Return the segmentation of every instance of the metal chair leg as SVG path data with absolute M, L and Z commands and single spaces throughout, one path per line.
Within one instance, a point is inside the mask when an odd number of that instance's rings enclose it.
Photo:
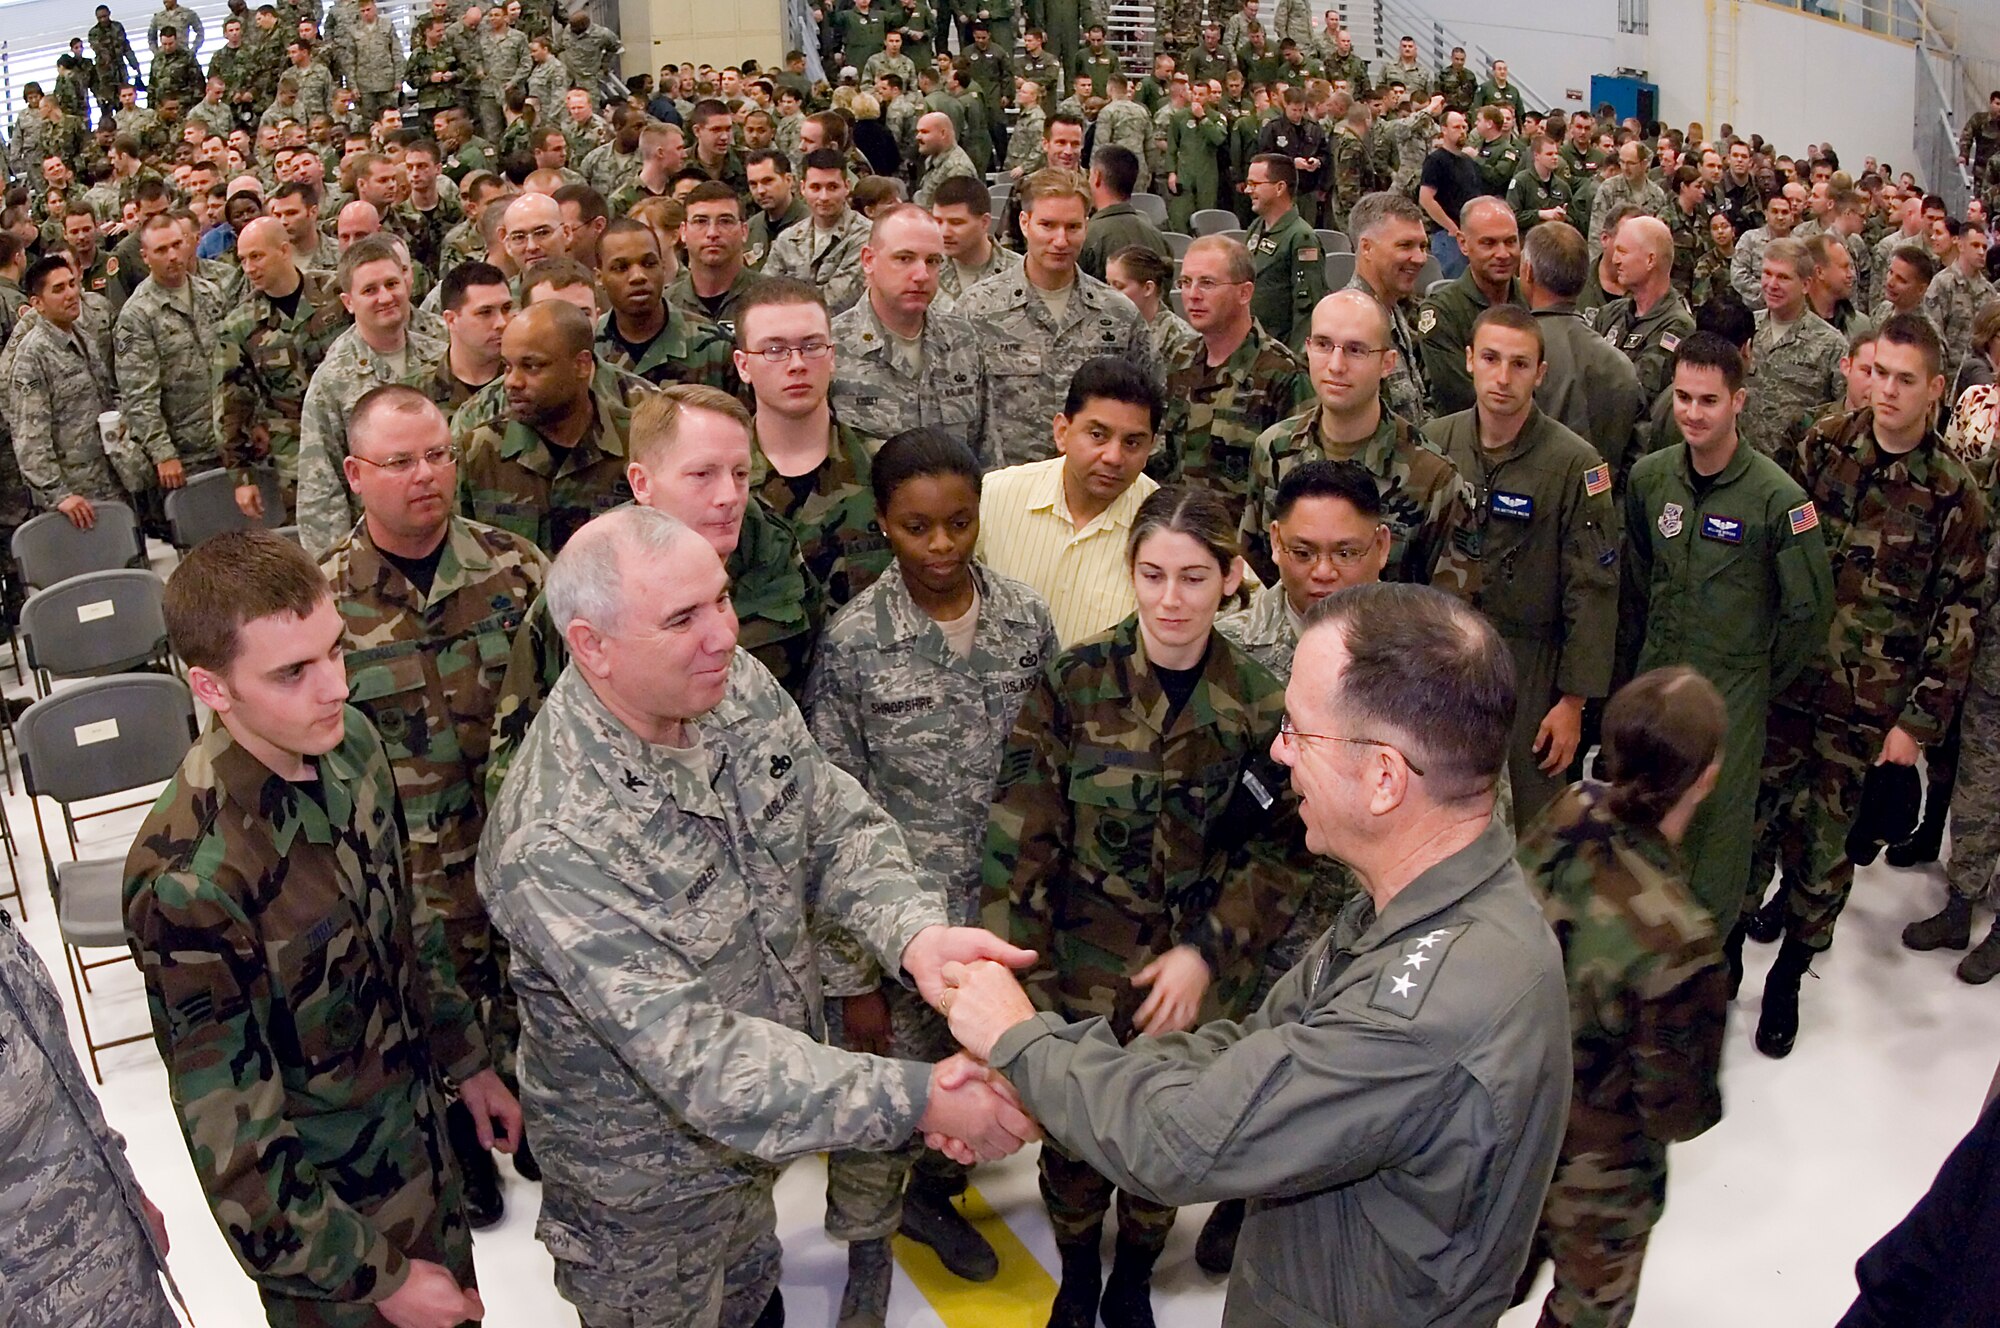
M 97 1054 L 97 1049 L 89 1028 L 83 990 L 78 984 L 78 966 L 80 959 L 68 943 L 63 942 L 63 951 L 77 1005 L 78 1018 L 85 1035 L 86 1048 L 95 1082 L 101 1087 L 104 1082 Z

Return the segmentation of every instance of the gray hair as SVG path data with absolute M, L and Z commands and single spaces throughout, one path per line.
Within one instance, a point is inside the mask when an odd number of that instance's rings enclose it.
M 1763 261 L 1767 263 L 1774 260 L 1793 269 L 1798 279 L 1802 281 L 1809 281 L 1819 269 L 1804 241 L 1789 237 L 1770 239 L 1764 250 Z
M 1554 221 L 1535 226 L 1528 231 L 1523 243 L 1522 264 L 1530 272 L 1536 285 L 1558 300 L 1574 301 L 1585 285 L 1589 271 L 1588 251 L 1582 235 L 1566 222 Z
M 1405 195 L 1390 191 L 1380 191 L 1363 195 L 1349 212 L 1349 235 L 1357 241 L 1373 233 L 1392 220 L 1406 221 L 1422 227 L 1425 218 L 1416 203 Z
M 565 634 L 572 623 L 581 619 L 600 632 L 613 633 L 620 627 L 624 608 L 623 561 L 627 551 L 642 559 L 664 556 L 682 537 L 693 533 L 688 526 L 666 513 L 636 505 L 627 505 L 603 514 L 584 525 L 566 543 L 550 568 L 545 586 L 548 613 L 557 631 Z

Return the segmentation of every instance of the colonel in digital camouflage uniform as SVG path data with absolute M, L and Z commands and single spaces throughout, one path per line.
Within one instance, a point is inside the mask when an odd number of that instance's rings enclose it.
M 458 985 L 441 920 L 405 878 L 403 820 L 389 758 L 368 719 L 349 706 L 340 616 L 322 573 L 294 542 L 269 531 L 218 534 L 185 555 L 166 587 L 168 636 L 197 698 L 215 714 L 140 829 L 125 865 L 124 916 L 195 1173 L 233 1254 L 256 1283 L 270 1322 L 283 1328 L 365 1328 L 396 1312 L 480 1316 L 459 1177 L 444 1137 L 447 1077 L 489 1135 L 510 1149 L 519 1129 L 519 1107 L 494 1072 L 475 1014 Z
M 461 987 L 474 1005 L 496 1068 L 511 1087 L 518 1017 L 506 977 L 506 955 L 478 900 L 472 870 L 485 808 L 484 761 L 512 638 L 541 589 L 547 561 L 538 549 L 518 536 L 453 515 L 455 457 L 443 412 L 416 388 L 393 385 L 374 389 L 360 400 L 350 421 L 344 474 L 363 511 L 352 533 L 321 560 L 343 618 L 351 702 L 374 722 L 395 774 L 408 836 L 407 864 L 411 888 L 441 920 Z M 468 1213 L 475 1229 L 490 1225 L 502 1215 L 499 1177 L 462 1104 L 452 1105 L 447 1132 L 465 1178 Z
M 1781 460 L 1806 491 L 1825 532 L 1833 570 L 1835 607 L 1825 654 L 1813 660 L 1772 707 L 1758 806 L 1759 828 L 1745 908 L 1759 901 L 1774 869 L 1783 868 L 1784 944 L 1768 978 L 1756 1042 L 1766 1055 L 1786 1056 L 1797 1036 L 1799 983 L 1810 963 L 1828 948 L 1854 878 L 1845 845 L 1866 770 L 1879 760 L 1914 766 L 1922 748 L 1942 741 L 1955 716 L 1970 668 L 1984 589 L 1989 510 L 1984 492 L 1939 438 L 1934 415 L 1944 390 L 1941 347 L 1927 318 L 1899 313 L 1884 324 L 1877 337 L 1872 408 L 1821 421 Z
M 1715 921 L 1684 885 L 1677 848 L 1696 809 L 1719 778 L 1727 717 L 1719 692 L 1693 669 L 1683 666 L 1646 673 L 1615 694 L 1604 711 L 1601 769 L 1605 780 L 1564 789 L 1524 839 L 1517 856 L 1562 948 L 1569 994 L 1574 1076 L 1567 1130 L 1528 1265 L 1518 1287 L 1524 1296 L 1545 1256 L 1554 1263 L 1554 1286 L 1543 1305 L 1542 1322 L 1563 1325 L 1629 1324 L 1637 1300 L 1642 1259 L 1665 1204 L 1668 1145 L 1698 1136 L 1721 1119 L 1719 1080 L 1728 980 Z
M 773 1186 L 784 1162 L 832 1148 L 894 1149 L 922 1130 L 965 1161 L 1005 1156 L 1036 1132 L 975 1067 L 858 1056 L 826 1045 L 814 921 L 847 928 L 886 972 L 903 974 L 931 1001 L 941 992 L 943 963 L 982 956 L 1020 965 L 1031 957 L 979 930 L 950 926 L 942 896 L 917 876 L 898 827 L 814 743 L 796 706 L 736 641 L 725 570 L 710 545 L 673 518 L 635 505 L 596 519 L 571 538 L 551 570 L 547 600 L 572 656 L 490 810 L 479 857 L 479 891 L 509 944 L 522 1013 L 521 1081 L 545 1179 L 537 1233 L 554 1256 L 557 1285 L 588 1328 L 624 1328 L 639 1323 L 741 1328 L 782 1315 Z

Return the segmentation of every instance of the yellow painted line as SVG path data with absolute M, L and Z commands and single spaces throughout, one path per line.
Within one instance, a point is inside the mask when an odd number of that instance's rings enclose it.
M 966 1282 L 947 1271 L 930 1248 L 898 1234 L 893 1243 L 898 1263 L 947 1328 L 1045 1328 L 1058 1284 L 973 1186 L 968 1188 L 961 1201 L 961 1211 L 992 1245 L 999 1259 L 999 1275 L 985 1283 Z

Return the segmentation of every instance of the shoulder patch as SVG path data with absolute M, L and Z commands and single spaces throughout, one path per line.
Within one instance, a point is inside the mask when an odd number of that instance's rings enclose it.
M 1379 975 L 1369 1003 L 1371 1007 L 1411 1020 L 1417 1016 L 1449 949 L 1470 924 L 1463 924 L 1455 927 L 1439 928 L 1406 942 Z
M 1308 263 L 1317 262 L 1321 259 L 1319 251 L 1315 246 L 1296 250 L 1296 257 L 1298 261 Z
M 120 268 L 119 260 L 115 254 L 107 258 L 106 272 L 107 276 L 115 276 L 118 272 Z
M 1681 339 L 1677 335 L 1670 333 L 1663 333 L 1660 342 L 1662 349 L 1670 353 L 1676 351 Z
M 1814 503 L 1809 500 L 1789 510 L 1787 516 L 1790 532 L 1795 536 L 1817 528 L 1819 521 Z
M 1586 493 L 1591 496 L 1597 496 L 1608 492 L 1611 486 L 1611 476 L 1608 464 L 1602 464 L 1588 470 L 1584 474 Z
M 1437 323 L 1437 314 L 1434 307 L 1427 305 L 1420 310 L 1417 325 L 1417 330 L 1420 335 L 1427 335 L 1434 329 Z

